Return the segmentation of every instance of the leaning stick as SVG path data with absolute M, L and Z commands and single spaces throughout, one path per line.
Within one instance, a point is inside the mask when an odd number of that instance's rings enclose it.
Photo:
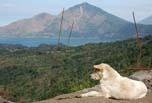
M 70 32 L 68 40 L 68 45 L 69 45 L 72 33 L 74 25 L 74 20 L 72 23 Z
M 63 22 L 64 12 L 64 8 L 63 8 L 61 21 L 60 26 L 60 28 L 58 37 L 58 41 L 57 46 L 55 52 L 55 65 L 59 64 L 58 63 L 57 60 L 58 53 L 57 52 L 59 48 L 60 39 L 61 35 Z
M 137 46 L 139 49 L 139 54 L 137 58 L 137 69 L 143 69 L 141 67 L 141 63 L 142 49 L 142 45 L 140 39 L 138 30 L 135 17 L 134 13 L 133 11 L 133 16 L 134 22 L 136 33 L 137 42 Z

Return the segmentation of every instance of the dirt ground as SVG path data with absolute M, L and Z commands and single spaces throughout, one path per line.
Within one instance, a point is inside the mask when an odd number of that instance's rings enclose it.
M 122 100 L 108 99 L 100 97 L 90 97 L 80 98 L 74 97 L 80 94 L 75 93 L 73 94 L 67 94 L 55 97 L 56 98 L 51 99 L 38 102 L 33 102 L 36 103 L 152 103 L 152 93 L 148 93 L 146 97 L 141 99 L 135 100 Z

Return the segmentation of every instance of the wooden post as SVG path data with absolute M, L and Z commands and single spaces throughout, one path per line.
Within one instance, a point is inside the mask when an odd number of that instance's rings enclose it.
M 61 21 L 59 33 L 58 38 L 58 45 L 59 47 L 60 40 L 62 29 L 63 22 L 64 12 L 64 8 L 63 8 Z
M 74 20 L 72 23 L 70 32 L 68 40 L 68 44 L 69 46 L 71 36 L 72 34 L 73 29 L 74 25 Z
M 64 8 L 63 8 L 61 20 L 59 33 L 58 37 L 57 46 L 55 49 L 55 55 L 54 53 L 55 59 L 54 57 L 55 64 L 57 67 L 58 61 L 57 60 L 58 52 L 60 41 L 61 34 L 62 30 L 63 21 L 64 13 Z
M 143 69 L 141 65 L 141 61 L 142 51 L 142 44 L 140 39 L 138 30 L 135 17 L 134 13 L 133 11 L 133 16 L 135 28 L 136 32 L 137 46 L 139 49 L 139 53 L 137 58 L 137 62 L 136 69 Z

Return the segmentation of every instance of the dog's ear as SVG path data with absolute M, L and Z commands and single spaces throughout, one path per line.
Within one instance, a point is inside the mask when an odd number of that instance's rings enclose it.
M 98 65 L 94 65 L 94 67 L 93 65 L 94 69 L 98 69 Z
M 102 71 L 99 67 L 98 65 L 94 65 L 93 67 L 95 68 L 93 68 L 94 72 L 101 72 Z
M 98 64 L 100 65 L 94 65 L 94 69 L 98 70 L 102 70 L 103 68 L 102 69 L 102 64 Z
M 102 70 L 110 68 L 110 65 L 104 63 L 100 63 L 102 64 L 98 65 L 98 68 L 102 69 Z

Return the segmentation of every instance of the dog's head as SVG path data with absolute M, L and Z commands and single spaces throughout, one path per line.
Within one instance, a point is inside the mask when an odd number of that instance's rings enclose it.
M 95 65 L 93 66 L 94 68 L 93 67 L 94 71 L 91 75 L 91 78 L 95 80 L 101 80 L 103 76 L 103 64 L 98 64 L 100 65 Z
M 95 80 L 107 79 L 111 79 L 115 78 L 120 77 L 119 73 L 116 72 L 110 65 L 103 63 L 102 63 L 98 65 L 94 65 L 94 73 L 91 74 L 91 78 Z

